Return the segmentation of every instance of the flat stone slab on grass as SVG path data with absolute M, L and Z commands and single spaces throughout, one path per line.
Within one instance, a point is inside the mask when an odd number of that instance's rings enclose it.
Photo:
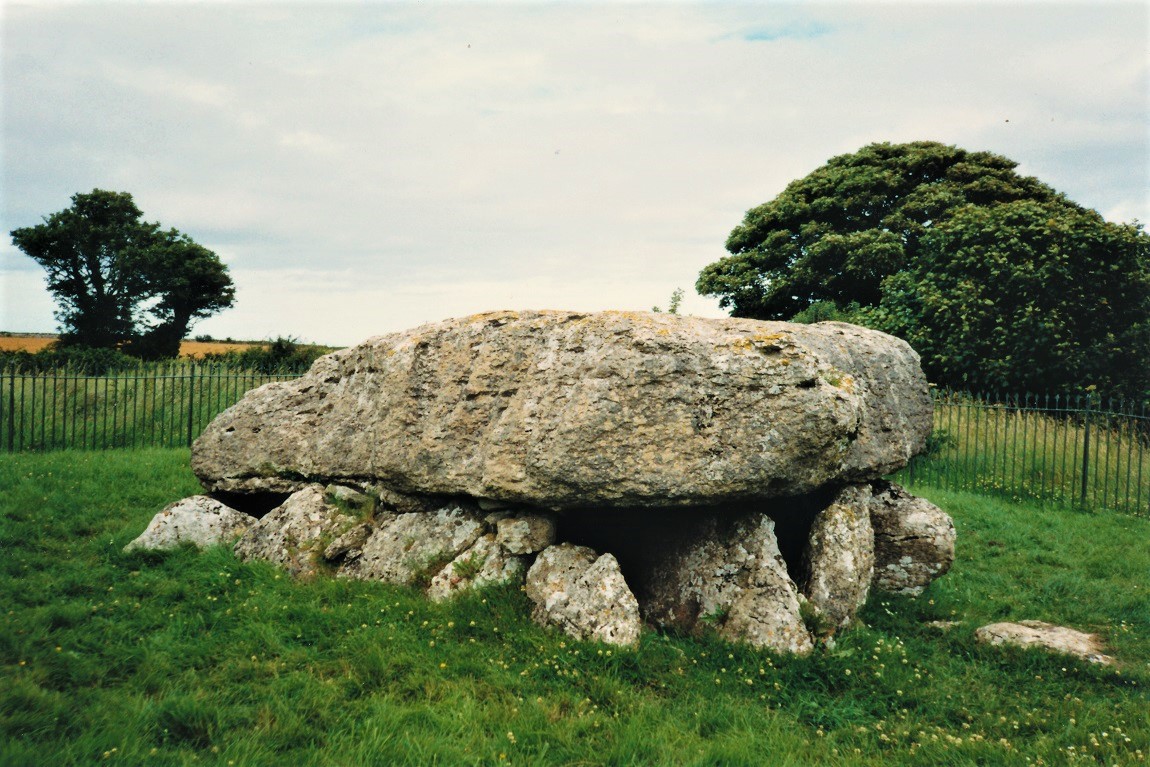
M 1114 658 L 1103 653 L 1104 646 L 1099 636 L 1035 620 L 1025 620 L 1016 623 L 1004 622 L 986 625 L 975 631 L 976 640 L 993 645 L 1005 644 L 1020 647 L 1039 647 L 1055 652 L 1074 656 L 1092 663 L 1111 665 L 1115 663 Z

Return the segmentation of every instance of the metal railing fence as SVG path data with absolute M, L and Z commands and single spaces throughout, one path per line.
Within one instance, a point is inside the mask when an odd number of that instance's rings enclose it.
M 297 372 L 266 372 L 187 361 L 99 375 L 67 370 L 24 372 L 14 369 L 0 370 L 0 452 L 188 446 L 215 416 L 240 399 L 249 390 L 266 383 L 299 377 Z
M 938 390 L 935 394 L 934 428 L 926 453 L 915 458 L 896 478 L 914 484 L 991 493 L 1018 500 L 1033 500 L 1095 510 L 1114 510 L 1150 516 L 1150 411 L 1145 403 L 1130 403 L 1089 394 L 1059 395 L 972 394 Z

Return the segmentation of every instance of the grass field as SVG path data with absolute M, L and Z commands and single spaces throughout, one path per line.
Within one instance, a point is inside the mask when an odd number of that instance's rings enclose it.
M 209 354 L 222 354 L 233 351 L 238 352 L 260 344 L 253 342 L 182 341 L 180 347 L 180 357 L 199 359 Z M 0 334 L 0 352 L 11 352 L 24 351 L 35 353 L 45 349 L 55 342 L 55 336 L 44 334 Z
M 525 596 L 513 589 L 495 590 L 437 606 L 402 588 L 338 581 L 293 582 L 269 565 L 239 563 L 227 549 L 125 554 L 120 551 L 164 504 L 197 491 L 184 449 L 8 455 L 0 463 L 0 763 L 6 765 L 677 765 L 1135 765 L 1150 755 L 1150 519 L 1050 510 L 969 494 L 919 490 L 953 514 L 960 537 L 956 567 L 918 599 L 872 596 L 857 627 L 840 637 L 837 647 L 805 658 L 785 658 L 717 641 L 646 633 L 635 652 L 576 642 L 528 622 Z M 1111 671 L 1043 653 L 987 648 L 973 642 L 973 629 L 992 620 L 1037 618 L 1102 633 L 1121 666 Z M 960 621 L 947 631 L 931 625 L 938 620 Z

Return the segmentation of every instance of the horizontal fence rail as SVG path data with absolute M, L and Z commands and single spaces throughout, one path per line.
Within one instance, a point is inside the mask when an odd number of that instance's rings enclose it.
M 992 493 L 1019 500 L 1035 500 L 1092 509 L 1109 509 L 1150 516 L 1150 414 L 1145 403 L 1134 405 L 1093 396 L 988 395 L 935 391 L 934 428 L 925 454 L 918 456 L 896 478 L 911 484 Z M 269 382 L 289 380 L 301 376 L 297 371 L 263 372 L 222 365 L 184 362 L 98 376 L 64 370 L 45 372 L 0 371 L 0 452 L 188 446 L 215 416 L 239 400 L 245 392 Z
M 100 375 L 62 370 L 43 372 L 0 371 L 0 452 L 188 446 L 215 416 L 239 400 L 244 393 L 265 383 L 289 380 L 302 374 L 295 372 L 262 372 L 217 365 L 182 363 Z
M 915 458 L 898 477 L 913 484 L 992 493 L 1018 500 L 1034 500 L 1097 510 L 1105 509 L 1150 516 L 1150 414 L 1145 403 L 1135 405 L 1090 395 L 1053 396 L 1019 395 L 980 395 L 941 391 L 935 393 L 934 427 L 926 453 Z

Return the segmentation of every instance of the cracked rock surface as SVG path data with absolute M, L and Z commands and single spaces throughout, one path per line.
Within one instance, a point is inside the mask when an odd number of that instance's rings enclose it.
M 336 576 L 415 586 L 423 578 L 429 578 L 473 545 L 485 531 L 482 515 L 477 508 L 461 504 L 455 504 L 432 512 L 417 512 L 387 515 L 378 520 L 374 530 L 358 552 L 348 556 Z
M 498 542 L 512 554 L 529 554 L 543 550 L 555 542 L 556 530 L 556 521 L 553 515 L 543 514 L 518 514 L 500 518 L 496 521 Z
M 304 577 L 316 575 L 326 538 L 337 536 L 357 523 L 357 518 L 327 500 L 322 485 L 311 485 L 294 493 L 281 505 L 263 517 L 248 529 L 236 544 L 234 553 L 242 560 L 266 560 L 280 565 L 293 575 Z
M 737 319 L 711 319 L 639 312 L 504 311 L 449 320 L 377 338 L 320 359 L 302 379 L 259 387 L 214 420 L 194 444 L 193 469 L 208 491 L 245 493 L 295 490 L 312 481 L 383 485 L 400 494 L 479 498 L 546 509 L 690 506 L 808 493 L 826 485 L 870 481 L 903 467 L 922 447 L 931 427 L 931 401 L 917 355 L 903 341 L 882 333 L 842 323 L 795 324 Z
M 871 523 L 870 506 L 872 491 L 870 485 L 854 485 L 842 489 L 826 508 L 816 513 L 804 554 L 802 590 L 812 609 L 827 623 L 830 632 L 847 628 L 866 600 L 874 575 L 874 535 Z
M 576 638 L 626 646 L 636 645 L 639 641 L 641 626 L 638 603 L 623 577 L 616 559 L 610 554 L 600 555 L 588 547 L 565 543 L 549 547 L 539 554 L 527 575 L 526 592 L 534 604 L 532 617 L 541 624 L 555 626 Z
M 527 569 L 525 558 L 510 552 L 497 541 L 496 535 L 490 533 L 477 539 L 475 543 L 456 557 L 433 577 L 428 588 L 428 597 L 435 601 L 445 600 L 463 591 L 514 581 L 522 582 Z
M 144 532 L 134 540 L 125 546 L 125 551 L 136 549 L 163 550 L 170 549 L 186 543 L 202 548 L 214 545 L 230 544 L 256 522 L 255 518 L 235 510 L 208 496 L 197 495 L 172 503 L 156 514 Z
M 935 579 L 946 573 L 954 561 L 956 533 L 951 517 L 926 499 L 915 497 L 893 483 L 875 483 L 870 505 L 870 513 L 875 539 L 875 587 L 885 591 L 918 595 Z
M 764 513 L 757 512 L 734 519 L 711 517 L 651 559 L 642 573 L 645 618 L 656 625 L 697 633 L 710 625 L 724 638 L 782 652 L 805 653 L 813 648 L 812 638 L 801 616 L 798 590 L 789 575 L 775 536 L 775 522 Z

